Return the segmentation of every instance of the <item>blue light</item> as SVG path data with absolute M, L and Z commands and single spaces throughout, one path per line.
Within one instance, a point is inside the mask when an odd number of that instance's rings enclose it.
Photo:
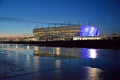
M 99 36 L 100 31 L 96 28 L 93 26 L 83 26 L 81 27 L 80 28 L 80 36 Z
M 81 51 L 81 57 L 84 58 L 90 58 L 94 59 L 100 57 L 98 56 L 99 54 L 97 49 L 91 49 L 83 48 L 79 50 Z

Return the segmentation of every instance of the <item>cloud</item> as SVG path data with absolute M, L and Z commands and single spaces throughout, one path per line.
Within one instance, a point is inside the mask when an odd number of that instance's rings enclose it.
M 53 23 L 45 22 L 35 21 L 24 19 L 15 18 L 7 17 L 0 17 L 0 21 L 8 21 L 6 22 L 11 21 L 9 22 L 13 21 L 11 22 L 17 22 L 30 23 L 35 23 L 44 24 L 57 25 L 75 25 L 77 24 L 65 23 Z
M 22 22 L 26 22 L 28 21 L 24 19 L 20 19 L 8 17 L 0 17 L 0 21 L 9 21 Z

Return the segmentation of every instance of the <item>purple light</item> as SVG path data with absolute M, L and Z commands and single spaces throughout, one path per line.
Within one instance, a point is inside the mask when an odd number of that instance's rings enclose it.
M 99 36 L 100 31 L 96 28 L 93 26 L 82 26 L 80 29 L 80 36 Z

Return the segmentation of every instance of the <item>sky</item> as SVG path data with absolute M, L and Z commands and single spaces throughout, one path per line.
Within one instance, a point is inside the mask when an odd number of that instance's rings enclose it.
M 32 34 L 32 30 L 37 26 L 42 27 L 40 26 L 46 27 L 47 25 L 42 23 L 64 23 L 68 24 L 68 23 L 84 25 L 91 25 L 97 27 L 99 30 L 100 28 L 101 35 L 109 35 L 113 33 L 117 33 L 120 34 L 120 1 L 118 0 L 0 0 L 0 35 L 9 34 L 13 34 L 17 35 L 22 34 Z

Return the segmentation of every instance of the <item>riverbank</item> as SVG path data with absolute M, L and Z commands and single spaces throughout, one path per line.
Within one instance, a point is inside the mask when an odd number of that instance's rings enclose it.
M 84 48 L 93 48 L 108 49 L 120 49 L 120 40 L 78 40 L 74 41 L 1 41 L 0 43 L 3 44 L 25 44 L 36 45 L 43 46 L 58 47 L 69 47 Z

